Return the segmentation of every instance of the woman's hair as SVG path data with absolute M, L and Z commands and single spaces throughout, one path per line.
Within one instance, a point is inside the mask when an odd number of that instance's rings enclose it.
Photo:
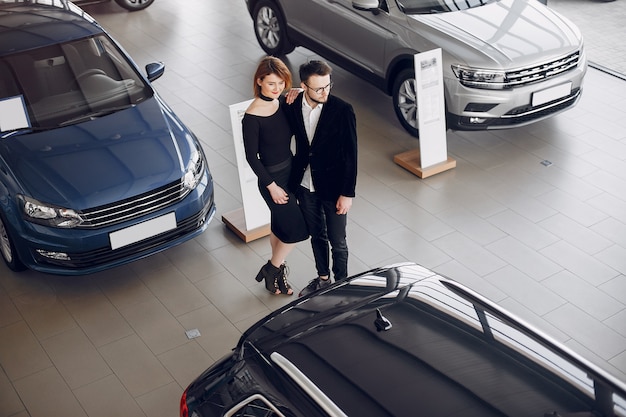
M 260 62 L 255 72 L 253 81 L 254 95 L 255 97 L 259 97 L 261 92 L 261 86 L 257 84 L 257 80 L 263 80 L 267 75 L 274 74 L 280 78 L 285 82 L 285 90 L 291 89 L 292 83 L 292 77 L 290 71 L 283 61 L 278 58 L 271 56 L 265 56 Z
M 312 75 L 316 75 L 320 76 L 331 75 L 332 77 L 332 69 L 326 62 L 318 60 L 310 60 L 300 66 L 299 70 L 299 74 L 301 82 L 307 83 L 309 79 Z

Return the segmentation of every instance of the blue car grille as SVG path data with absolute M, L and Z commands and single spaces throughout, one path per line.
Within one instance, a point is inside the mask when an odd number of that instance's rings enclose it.
M 80 214 L 84 221 L 76 228 L 91 229 L 112 225 L 137 218 L 175 204 L 183 199 L 191 191 L 184 187 L 181 180 L 178 180 L 146 193 L 111 204 L 105 205 L 82 211 Z
M 532 67 L 524 68 L 520 70 L 507 72 L 506 77 L 505 88 L 511 88 L 537 82 L 553 77 L 576 68 L 579 64 L 581 52 L 577 50 L 576 52 L 556 60 Z

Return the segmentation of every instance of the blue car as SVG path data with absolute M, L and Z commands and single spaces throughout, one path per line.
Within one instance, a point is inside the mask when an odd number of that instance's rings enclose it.
M 66 275 L 80 275 L 97 272 L 142 258 L 186 241 L 203 232 L 215 213 L 213 180 L 199 141 L 151 87 L 150 82 L 164 74 L 162 63 L 147 64 L 145 77 L 131 59 L 94 19 L 70 2 L 4 2 L 0 0 L 0 166 L 0 252 L 9 269 L 17 271 L 27 268 L 47 273 Z

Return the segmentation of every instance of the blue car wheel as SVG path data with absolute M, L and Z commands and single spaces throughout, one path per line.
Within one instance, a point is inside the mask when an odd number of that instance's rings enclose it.
M 9 268 L 14 271 L 20 271 L 25 269 L 25 267 L 21 262 L 18 257 L 15 247 L 12 241 L 8 230 L 5 226 L 5 221 L 4 216 L 0 215 L 0 252 L 5 262 Z

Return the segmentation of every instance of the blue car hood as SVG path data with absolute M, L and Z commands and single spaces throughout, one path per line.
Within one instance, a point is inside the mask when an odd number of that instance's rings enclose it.
M 43 202 L 79 210 L 108 204 L 144 193 L 181 178 L 191 153 L 195 150 L 191 136 L 166 106 L 156 96 L 139 105 L 90 121 L 47 131 L 15 136 L 2 140 L 0 151 L 12 170 L 24 193 Z

